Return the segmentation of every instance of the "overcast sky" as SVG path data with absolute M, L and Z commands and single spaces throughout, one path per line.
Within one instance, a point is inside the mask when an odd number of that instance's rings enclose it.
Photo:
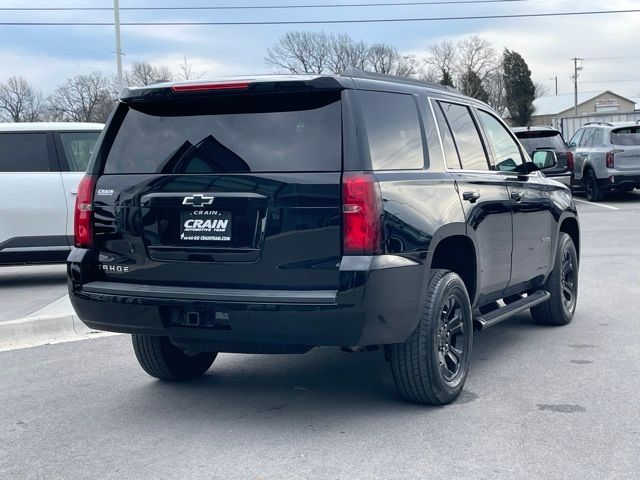
M 249 26 L 122 26 L 122 39 L 125 65 L 143 60 L 177 69 L 185 54 L 192 63 L 194 70 L 207 72 L 208 76 L 264 73 L 270 71 L 264 60 L 266 49 L 288 30 L 309 30 L 348 34 L 357 39 L 392 44 L 402 52 L 423 56 L 429 45 L 444 39 L 456 41 L 466 35 L 477 34 L 489 40 L 499 51 L 506 47 L 520 52 L 532 69 L 534 80 L 553 88 L 552 76 L 558 76 L 560 93 L 571 93 L 572 56 L 586 57 L 581 82 L 601 82 L 580 84 L 582 91 L 599 91 L 610 89 L 627 96 L 640 97 L 640 13 L 572 17 L 323 25 Z M 12 75 L 23 75 L 46 93 L 70 76 L 95 70 L 115 73 L 113 26 L 0 26 L 0 81 Z M 121 21 L 246 21 L 432 17 L 627 9 L 640 8 L 640 0 L 529 0 L 475 5 L 364 7 L 271 10 L 121 12 Z M 146 6 L 249 5 L 367 3 L 364 0 L 120 0 L 121 7 Z M 1 21 L 113 21 L 113 12 L 5 12 L 0 12 Z M 112 6 L 111 0 L 0 0 L 0 7 L 75 6 Z M 383 3 L 395 0 L 367 0 L 371 3 Z

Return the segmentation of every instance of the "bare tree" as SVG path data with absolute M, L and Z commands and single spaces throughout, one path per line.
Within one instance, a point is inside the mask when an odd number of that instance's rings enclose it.
M 504 116 L 507 112 L 503 69 L 500 67 L 488 74 L 483 83 L 488 95 L 488 100 L 487 102 L 499 115 Z
M 125 84 L 129 86 L 145 86 L 165 80 L 171 80 L 173 75 L 168 67 L 164 66 L 154 66 L 147 62 L 143 61 L 141 62 L 134 62 L 129 70 L 126 71 L 124 77 Z
M 432 69 L 436 69 L 441 80 L 447 76 L 451 77 L 454 71 L 458 59 L 457 50 L 454 44 L 449 41 L 442 41 L 442 42 L 435 44 L 428 49 L 428 55 L 425 60 L 425 64 Z
M 203 77 L 208 72 L 204 71 L 194 71 L 192 64 L 187 57 L 185 53 L 183 56 L 183 62 L 179 66 L 179 71 L 175 76 L 179 79 L 183 80 L 198 79 Z
M 550 90 L 549 86 L 545 84 L 538 82 L 534 82 L 534 87 L 535 89 L 534 94 L 534 98 L 538 98 L 543 96 L 547 96 L 549 94 Z
M 268 48 L 265 59 L 266 63 L 280 70 L 294 74 L 302 74 L 306 73 L 321 74 L 327 73 L 338 74 L 351 67 L 369 70 L 379 73 L 407 76 L 415 76 L 418 72 L 417 60 L 414 56 L 401 54 L 392 46 L 385 44 L 377 44 L 369 45 L 362 41 L 358 41 L 345 34 L 339 35 L 328 35 L 323 32 L 289 32 L 280 38 L 273 47 Z
M 468 76 L 470 72 L 474 72 L 483 82 L 489 74 L 498 68 L 499 62 L 495 50 L 487 40 L 483 39 L 476 35 L 473 35 L 458 42 L 457 47 L 458 51 L 457 60 L 455 63 L 455 69 L 459 78 L 464 75 Z
M 363 41 L 357 41 L 345 34 L 335 36 L 331 35 L 329 39 L 330 52 L 328 62 L 329 63 L 328 70 L 332 73 L 338 74 L 343 72 L 348 68 L 353 68 L 366 69 L 367 65 L 368 52 L 369 46 Z
M 69 79 L 55 90 L 49 99 L 48 106 L 54 120 L 88 122 L 104 122 L 115 105 L 112 86 L 109 78 L 97 71 L 84 75 L 79 75 Z
M 330 69 L 330 37 L 323 32 L 303 32 L 296 31 L 287 33 L 278 40 L 275 45 L 267 49 L 266 63 L 280 70 L 294 74 L 328 73 Z
M 371 46 L 368 52 L 368 65 L 373 71 L 377 73 L 411 77 L 417 75 L 417 62 L 414 56 L 410 55 L 401 55 L 394 47 L 387 44 L 378 43 Z
M 24 78 L 20 76 L 12 76 L 6 81 L 0 83 L 0 120 L 15 122 L 30 122 L 42 120 L 45 116 L 45 112 L 41 93 L 35 90 L 33 86 Z

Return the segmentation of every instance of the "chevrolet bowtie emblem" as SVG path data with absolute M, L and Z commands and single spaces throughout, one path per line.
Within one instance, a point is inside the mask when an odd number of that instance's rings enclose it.
M 200 194 L 195 194 L 191 196 L 184 197 L 182 204 L 185 205 L 189 205 L 197 207 L 207 205 L 212 205 L 214 198 L 213 196 L 208 196 Z

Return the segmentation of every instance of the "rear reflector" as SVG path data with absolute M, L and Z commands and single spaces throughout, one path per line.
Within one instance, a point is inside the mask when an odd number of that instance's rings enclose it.
M 344 172 L 342 180 L 343 210 L 343 254 L 348 255 L 373 255 L 382 253 L 382 200 L 379 185 L 374 175 L 370 173 L 358 172 Z
M 74 243 L 76 247 L 83 248 L 89 248 L 93 246 L 93 198 L 96 181 L 96 177 L 85 175 L 80 182 L 77 191 L 74 214 Z
M 178 93 L 195 92 L 215 90 L 234 90 L 247 89 L 249 86 L 249 82 L 234 82 L 230 83 L 202 83 L 173 85 L 171 88 L 172 91 Z

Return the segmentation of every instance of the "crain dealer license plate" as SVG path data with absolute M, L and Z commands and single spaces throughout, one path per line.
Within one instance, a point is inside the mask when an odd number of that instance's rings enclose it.
M 181 212 L 181 219 L 180 240 L 187 241 L 231 241 L 231 214 L 228 212 L 200 209 Z

